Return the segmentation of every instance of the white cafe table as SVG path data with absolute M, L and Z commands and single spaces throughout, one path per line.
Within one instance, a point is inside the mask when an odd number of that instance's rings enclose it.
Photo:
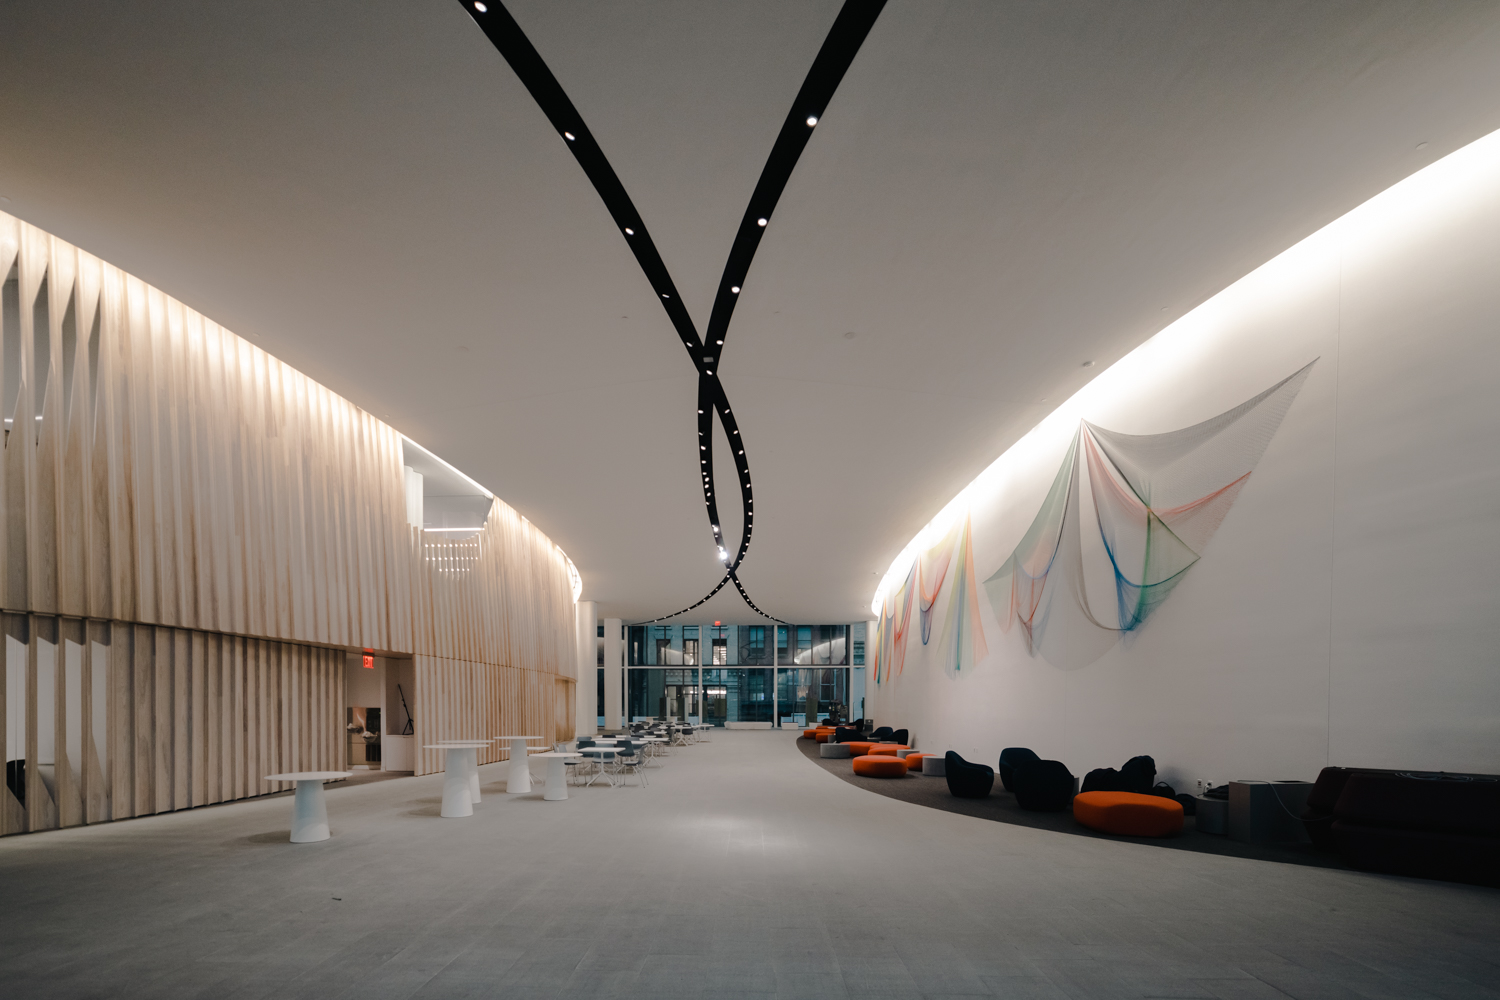
M 568 796 L 566 781 L 566 759 L 581 758 L 584 754 L 577 752 L 568 752 L 550 751 L 534 755 L 535 757 L 547 760 L 547 772 L 544 799 L 549 801 L 566 800 Z
M 543 739 L 544 737 L 534 735 L 524 736 L 499 736 L 494 739 L 509 741 L 510 751 L 510 769 L 506 792 L 511 793 L 528 793 L 532 790 L 530 770 L 527 763 L 528 755 L 527 741 Z
M 296 783 L 290 841 L 294 843 L 308 843 L 328 840 L 330 836 L 323 785 L 325 781 L 343 779 L 351 776 L 352 772 L 338 771 L 319 771 L 286 773 L 264 776 L 267 781 L 290 781 Z
M 443 741 L 429 745 L 424 745 L 424 749 L 439 749 L 445 751 L 445 774 L 441 812 L 441 816 L 449 818 L 467 817 L 473 815 L 473 805 L 480 801 L 477 767 L 477 749 L 488 746 L 491 741 L 487 740 L 469 741 Z

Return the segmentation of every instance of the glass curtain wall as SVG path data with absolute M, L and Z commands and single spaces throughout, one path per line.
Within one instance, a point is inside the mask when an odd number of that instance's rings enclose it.
M 696 669 L 630 669 L 628 673 L 628 715 L 632 722 L 660 719 L 691 720 L 698 717 L 698 678 Z
M 668 717 L 721 725 L 731 722 L 753 722 L 801 726 L 833 717 L 852 719 L 851 659 L 857 659 L 849 625 L 665 625 L 629 625 L 626 634 L 626 716 L 632 721 Z
M 794 625 L 777 627 L 778 664 L 792 664 L 778 669 L 777 692 L 778 724 L 785 726 L 802 726 L 824 721 L 833 715 L 846 722 L 849 718 L 849 625 Z
M 777 700 L 781 726 L 798 728 L 824 721 L 837 710 L 841 721 L 847 721 L 848 687 L 849 670 L 845 668 L 784 668 L 777 671 Z
M 727 722 L 771 722 L 773 713 L 773 670 L 769 668 L 710 668 L 704 668 L 704 681 L 705 723 L 722 726 Z

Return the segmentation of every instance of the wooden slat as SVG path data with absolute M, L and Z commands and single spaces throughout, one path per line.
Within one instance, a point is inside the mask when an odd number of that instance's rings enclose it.
M 144 814 L 259 794 L 267 772 L 342 764 L 343 650 L 369 648 L 417 657 L 417 690 L 408 692 L 420 740 L 521 729 L 554 735 L 576 641 L 567 559 L 546 536 L 497 499 L 480 534 L 463 542 L 427 538 L 406 523 L 401 436 L 389 426 L 153 287 L 11 216 L 0 212 L 0 277 L 16 273 L 5 292 L 17 305 L 0 329 L 0 383 L 17 386 L 0 466 L 0 609 L 24 650 L 28 806 L 0 797 L 0 833 Z M 48 635 L 58 639 L 50 674 L 55 706 L 46 724 L 56 743 L 55 804 L 37 760 L 37 653 Z M 422 753 L 419 770 L 441 767 L 434 754 Z M 66 636 L 81 640 L 70 664 Z

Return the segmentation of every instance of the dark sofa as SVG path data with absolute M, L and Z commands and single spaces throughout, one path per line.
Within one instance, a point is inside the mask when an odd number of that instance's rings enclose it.
M 1339 768 L 1323 769 L 1301 815 L 1313 844 L 1337 851 L 1351 867 L 1400 875 L 1490 884 L 1500 883 L 1500 778 L 1490 775 L 1455 774 Z

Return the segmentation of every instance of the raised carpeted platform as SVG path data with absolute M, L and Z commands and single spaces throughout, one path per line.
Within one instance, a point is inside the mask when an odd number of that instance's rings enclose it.
M 988 798 L 968 799 L 951 795 L 944 778 L 910 774 L 903 778 L 869 778 L 853 774 L 849 760 L 820 759 L 816 743 L 800 738 L 795 741 L 803 756 L 845 781 L 878 794 L 927 807 L 988 820 L 1082 837 L 1138 843 L 1170 850 L 1190 851 L 1240 858 L 1347 870 L 1347 866 L 1336 856 L 1315 850 L 1311 845 L 1292 844 L 1276 846 L 1251 845 L 1195 830 L 1193 817 L 1187 817 L 1182 834 L 1162 839 L 1113 836 L 1078 825 L 1070 811 L 1053 813 L 1022 810 L 1011 793 L 1005 792 L 997 780 Z

